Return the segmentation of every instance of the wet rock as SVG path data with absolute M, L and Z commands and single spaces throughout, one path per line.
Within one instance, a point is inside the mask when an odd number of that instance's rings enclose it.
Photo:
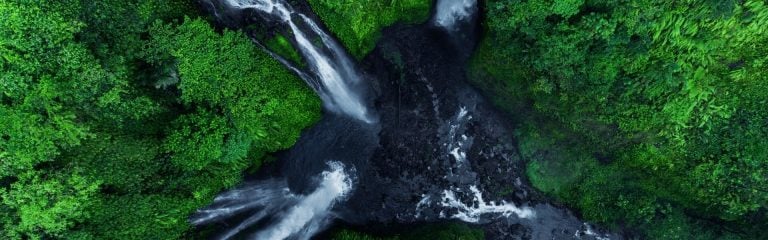
M 445 206 L 445 192 L 450 191 L 456 195 L 456 200 L 472 207 L 478 204 L 477 196 L 469 189 L 474 186 L 480 191 L 485 203 L 508 201 L 520 206 L 529 205 L 535 212 L 542 211 L 542 218 L 534 220 L 500 216 L 493 213 L 483 214 L 479 223 L 490 239 L 581 239 L 572 235 L 565 236 L 562 232 L 574 232 L 583 224 L 569 212 L 540 202 L 546 199 L 539 195 L 530 195 L 535 191 L 525 182 L 524 165 L 512 136 L 513 126 L 488 102 L 466 82 L 464 68 L 468 54 L 472 47 L 457 48 L 457 43 L 443 32 L 426 25 L 414 26 L 397 26 L 387 29 L 377 47 L 363 62 L 363 67 L 370 76 L 378 94 L 375 103 L 381 118 L 380 145 L 374 150 L 368 171 L 360 174 L 375 176 L 360 184 L 345 206 L 343 219 L 351 221 L 403 224 L 447 220 L 462 213 L 461 209 Z M 387 55 L 398 54 L 402 62 L 389 61 Z

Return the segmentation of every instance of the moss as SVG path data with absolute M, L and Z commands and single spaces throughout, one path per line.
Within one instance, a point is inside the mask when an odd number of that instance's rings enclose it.
M 469 74 L 469 81 L 476 87 L 480 88 L 490 99 L 497 106 L 508 112 L 518 112 L 523 111 L 528 108 L 529 96 L 525 96 L 528 86 L 528 80 L 531 74 L 519 63 L 513 58 L 509 58 L 505 61 L 496 61 L 500 52 L 516 51 L 511 48 L 498 48 L 499 44 L 490 38 L 484 38 L 481 42 L 472 59 L 468 70 Z M 514 55 L 510 53 L 505 55 Z
M 526 174 L 534 187 L 562 201 L 568 199 L 568 195 L 579 183 L 582 178 L 594 168 L 598 166 L 598 162 L 592 155 L 579 145 L 573 145 L 573 139 L 566 138 L 566 130 L 562 129 L 547 127 L 540 128 L 529 125 L 518 130 L 517 138 L 519 139 L 519 144 L 521 153 L 528 162 L 526 172 Z
M 303 61 L 300 54 L 282 34 L 279 34 L 269 39 L 266 43 L 266 47 L 275 53 L 290 61 L 298 66 L 305 66 L 306 63 Z

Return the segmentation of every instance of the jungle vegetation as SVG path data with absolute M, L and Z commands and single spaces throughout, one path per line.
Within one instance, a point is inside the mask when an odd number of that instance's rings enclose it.
M 257 168 L 271 152 L 290 147 L 298 137 L 301 130 L 320 118 L 320 102 L 305 84 L 257 47 L 241 32 L 215 30 L 194 1 L 176 0 L 89 1 L 83 0 L 39 1 L 1 0 L 0 5 L 0 145 L 0 239 L 174 239 L 189 238 L 188 216 L 196 209 L 208 204 L 216 193 L 241 181 L 244 171 Z
M 397 23 L 418 23 L 426 21 L 433 1 L 429 0 L 393 0 L 389 1 L 375 0 L 307 0 L 314 11 L 322 20 L 354 57 L 360 59 L 373 49 L 384 27 Z
M 481 240 L 485 239 L 485 233 L 480 229 L 473 228 L 461 223 L 445 223 L 439 224 L 433 223 L 420 226 L 406 230 L 400 230 L 393 233 L 385 234 L 385 236 L 375 236 L 346 229 L 343 229 L 335 232 L 331 237 L 334 240 L 421 240 L 428 239 L 451 240 Z
M 471 64 L 471 80 L 492 98 L 498 106 L 509 111 L 519 125 L 517 132 L 521 151 L 529 162 L 527 172 L 534 186 L 579 211 L 584 218 L 616 229 L 624 227 L 631 235 L 649 239 L 766 239 L 768 197 L 768 71 L 768 3 L 762 0 L 724 1 L 695 0 L 675 1 L 640 0 L 614 1 L 590 0 L 485 0 L 485 36 Z
M 249 41 L 243 33 L 215 28 L 194 0 L 68 0 L 48 1 L 0 0 L 0 239 L 188 239 L 193 237 L 186 219 L 192 211 L 209 203 L 217 192 L 237 184 L 245 173 L 258 169 L 276 151 L 290 147 L 304 129 L 320 118 L 320 101 L 304 83 Z M 583 218 L 639 239 L 765 239 L 768 226 L 768 102 L 768 2 L 761 0 L 484 0 L 482 40 L 469 65 L 469 80 L 512 118 L 530 182 L 553 199 L 574 209 Z M 433 0 L 307 0 L 314 11 L 358 60 L 373 48 L 384 27 L 397 23 L 419 23 L 426 20 Z M 413 233 L 436 238 L 482 239 L 482 232 L 460 225 Z M 336 239 L 418 239 L 404 235 L 377 237 L 342 229 Z M 296 54 L 280 36 L 266 44 L 285 55 Z

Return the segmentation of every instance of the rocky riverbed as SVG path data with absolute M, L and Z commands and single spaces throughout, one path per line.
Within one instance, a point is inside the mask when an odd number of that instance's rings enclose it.
M 334 220 L 356 228 L 385 232 L 387 227 L 446 221 L 463 221 L 482 227 L 489 239 L 600 239 L 604 237 L 615 239 L 620 237 L 599 234 L 564 208 L 550 204 L 528 184 L 524 173 L 525 161 L 520 157 L 514 137 L 514 126 L 473 88 L 467 84 L 465 68 L 479 37 L 478 15 L 472 14 L 449 27 L 431 22 L 418 25 L 398 25 L 385 29 L 377 47 L 354 68 L 360 72 L 363 84 L 356 88 L 372 111 L 375 122 L 364 122 L 337 112 L 328 111 L 317 125 L 305 131 L 294 147 L 278 155 L 280 160 L 276 166 L 264 168 L 260 174 L 284 179 L 291 193 L 289 197 L 275 197 L 302 203 L 318 189 L 319 179 L 328 168 L 328 162 L 340 163 L 351 178 L 352 191 L 331 203 L 330 219 L 322 208 L 312 214 L 324 214 L 311 222 L 321 227 L 323 222 Z M 215 12 L 225 27 L 246 27 L 257 41 L 272 30 L 289 34 L 272 15 L 246 8 L 235 13 Z M 276 207 L 266 206 L 243 212 L 219 225 L 223 232 L 249 215 L 264 215 L 263 220 L 251 227 L 270 226 L 269 221 L 280 222 L 281 212 L 294 212 L 290 206 Z M 298 3 L 296 10 L 311 21 L 297 22 L 293 29 L 308 29 L 313 21 L 323 25 L 304 3 Z M 329 57 L 345 58 L 328 48 L 318 50 L 330 53 Z M 261 209 L 274 209 L 265 215 Z M 250 186 L 265 187 L 257 183 Z

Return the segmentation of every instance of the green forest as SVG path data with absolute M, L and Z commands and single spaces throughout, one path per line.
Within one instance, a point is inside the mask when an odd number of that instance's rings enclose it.
M 3 130 L 0 142 L 0 239 L 188 239 L 191 227 L 186 219 L 196 209 L 208 204 L 218 192 L 240 182 L 244 172 L 255 169 L 270 158 L 269 153 L 292 146 L 303 128 L 308 127 L 320 117 L 320 101 L 304 83 L 251 42 L 242 32 L 215 30 L 195 1 L 179 0 L 96 1 L 78 0 L 52 1 L 27 1 L 1 0 L 0 5 L 0 82 L 1 89 L 0 125 Z
M 196 0 L 0 0 L 0 239 L 201 239 L 187 220 L 194 211 L 209 204 L 217 193 L 241 183 L 243 177 L 276 158 L 271 154 L 291 147 L 303 131 L 321 118 L 321 101 L 305 83 L 239 31 L 219 28 Z M 768 92 L 768 0 L 486 0 L 481 3 L 482 38 L 467 67 L 468 79 L 511 119 L 530 183 L 549 198 L 574 210 L 583 219 L 613 230 L 623 229 L 635 239 L 768 239 Z M 355 58 L 361 59 L 372 51 L 383 29 L 394 24 L 420 24 L 427 20 L 434 2 L 430 0 L 306 0 L 314 12 Z M 402 239 L 483 239 L 483 232 L 462 224 L 423 226 L 409 233 L 375 236 L 344 229 L 333 234 L 338 240 Z M 265 44 L 276 51 L 296 54 L 282 36 Z
M 757 0 L 735 1 L 657 1 L 653 0 L 607 1 L 562 0 L 490 1 L 486 3 L 486 34 L 471 64 L 471 78 L 475 85 L 487 92 L 498 106 L 511 112 L 520 127 L 516 133 L 524 156 L 529 161 L 527 175 L 534 186 L 579 211 L 585 219 L 616 227 L 629 227 L 648 239 L 766 239 L 768 195 L 768 39 L 768 2 Z

